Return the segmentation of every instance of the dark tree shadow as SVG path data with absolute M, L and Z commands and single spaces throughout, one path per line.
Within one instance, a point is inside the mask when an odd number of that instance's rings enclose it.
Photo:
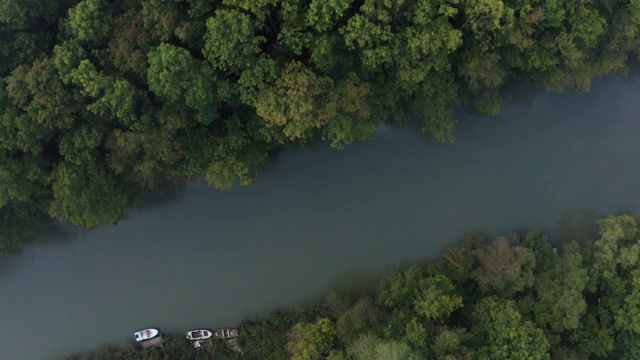
M 18 254 L 22 251 L 20 250 L 17 251 L 19 252 L 9 255 L 0 256 L 0 281 L 5 280 L 3 279 L 7 278 L 11 271 L 15 266 L 15 264 L 18 259 L 17 260 Z
M 132 210 L 143 212 L 170 205 L 176 202 L 184 193 L 188 188 L 200 185 L 202 181 L 202 177 L 198 177 L 189 182 L 177 184 L 169 182 L 164 182 L 153 188 L 144 192 L 132 208 L 130 208 L 123 216 L 120 220 L 125 220 Z
M 563 245 L 575 240 L 580 243 L 593 242 L 599 238 L 599 227 L 596 221 L 605 217 L 603 214 L 598 213 L 594 210 L 580 210 L 576 211 L 565 211 L 556 222 L 556 241 L 557 245 Z
M 80 228 L 70 224 L 63 222 L 44 214 L 40 214 L 35 217 L 33 233 L 27 237 L 21 240 L 21 244 L 27 246 L 53 243 L 54 244 L 63 244 L 72 241 Z
M 329 289 L 338 289 L 345 290 L 356 296 L 356 297 L 374 292 L 384 272 L 375 271 L 368 267 L 364 266 L 352 266 L 336 276 L 329 281 Z
M 637 77 L 640 76 L 640 61 L 634 58 L 632 58 L 628 60 L 626 72 L 618 75 L 625 83 L 633 80 Z
M 504 98 L 507 103 L 513 103 L 529 107 L 532 106 L 535 100 L 545 90 L 539 85 L 533 84 L 524 77 L 522 76 L 516 76 L 501 87 L 499 91 L 500 95 Z

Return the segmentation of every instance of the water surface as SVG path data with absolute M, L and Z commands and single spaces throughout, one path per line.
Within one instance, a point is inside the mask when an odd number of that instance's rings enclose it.
M 527 227 L 538 227 L 554 233 L 558 221 L 566 211 L 590 209 L 607 214 L 640 209 L 640 121 L 640 81 L 599 80 L 589 94 L 540 94 L 529 104 L 507 104 L 500 116 L 488 119 L 461 115 L 456 144 L 439 144 L 409 128 L 383 129 L 376 139 L 337 152 L 324 146 L 284 153 L 262 173 L 255 185 L 219 192 L 200 185 L 189 187 L 175 198 L 131 211 L 117 226 L 105 226 L 93 231 L 73 229 L 43 235 L 19 255 L 0 260 L 0 360 L 58 359 L 69 353 L 88 350 L 108 342 L 122 342 L 132 338 L 132 331 L 153 325 L 168 331 L 185 331 L 192 328 L 234 326 L 249 314 L 264 314 L 274 308 L 290 306 L 322 294 L 333 285 L 361 281 L 405 260 L 436 256 L 444 246 L 475 230 L 497 235 Z M 34 339 L 31 334 L 45 334 Z

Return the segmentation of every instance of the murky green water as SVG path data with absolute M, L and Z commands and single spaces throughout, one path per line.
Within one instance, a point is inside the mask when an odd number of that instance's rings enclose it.
M 40 237 L 41 243 L 26 248 L 20 255 L 0 260 L 0 358 L 9 360 L 56 359 L 68 353 L 91 349 L 107 342 L 121 342 L 132 338 L 132 331 L 153 325 L 168 331 L 185 331 L 191 328 L 233 326 L 249 314 L 263 314 L 273 308 L 289 306 L 324 293 L 332 284 L 353 284 L 370 279 L 384 269 L 410 259 L 437 255 L 440 249 L 469 232 L 480 231 L 498 235 L 531 225 L 555 232 L 564 212 L 592 209 L 605 214 L 640 209 L 640 80 L 626 82 L 609 79 L 597 82 L 590 94 L 539 95 L 530 105 L 507 105 L 499 118 L 462 117 L 455 145 L 438 144 L 407 128 L 381 130 L 379 138 L 338 152 L 323 147 L 286 153 L 266 169 L 255 185 L 221 192 L 197 185 L 166 201 L 131 212 L 118 226 L 106 226 L 93 231 L 69 229 Z

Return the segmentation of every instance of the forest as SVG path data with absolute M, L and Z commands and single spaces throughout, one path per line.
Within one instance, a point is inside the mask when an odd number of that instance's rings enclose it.
M 163 349 L 142 350 L 132 344 L 120 347 L 107 347 L 86 356 L 86 360 L 202 360 L 206 359 L 293 360 L 536 360 L 640 359 L 640 215 L 625 214 L 596 220 L 597 235 L 552 244 L 543 232 L 534 230 L 489 240 L 479 235 L 469 236 L 444 251 L 439 260 L 389 270 L 382 276 L 376 289 L 358 292 L 335 288 L 323 298 L 295 309 L 275 311 L 267 318 L 249 318 L 241 323 L 239 342 L 243 351 L 242 357 L 217 344 L 212 355 L 189 348 L 189 342 L 173 340 Z M 82 358 L 77 355 L 65 359 L 72 360 Z
M 163 184 L 184 184 L 202 176 L 213 186 L 224 190 L 236 183 L 251 184 L 261 164 L 284 149 L 311 145 L 323 140 L 338 149 L 375 135 L 381 124 L 404 124 L 410 117 L 420 119 L 422 131 L 442 141 L 453 141 L 456 121 L 452 109 L 463 106 L 488 115 L 499 114 L 507 82 L 520 78 L 538 88 L 559 91 L 587 91 L 594 77 L 612 73 L 626 75 L 640 48 L 640 1 L 612 0 L 233 0 L 0 0 L 0 254 L 12 253 L 39 223 L 51 219 L 89 228 L 116 222 L 141 196 Z

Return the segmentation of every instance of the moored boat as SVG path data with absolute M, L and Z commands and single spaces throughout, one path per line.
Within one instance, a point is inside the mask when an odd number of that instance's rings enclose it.
M 214 331 L 213 335 L 215 338 L 222 339 L 231 339 L 239 336 L 239 330 L 236 328 L 222 328 Z
M 186 333 L 186 339 L 189 340 L 203 340 L 211 338 L 212 334 L 212 332 L 208 330 L 200 329 L 198 330 L 192 330 Z
M 134 335 L 137 342 L 139 342 L 151 339 L 159 335 L 159 330 L 154 328 L 149 328 L 147 329 L 141 330 L 134 332 Z

